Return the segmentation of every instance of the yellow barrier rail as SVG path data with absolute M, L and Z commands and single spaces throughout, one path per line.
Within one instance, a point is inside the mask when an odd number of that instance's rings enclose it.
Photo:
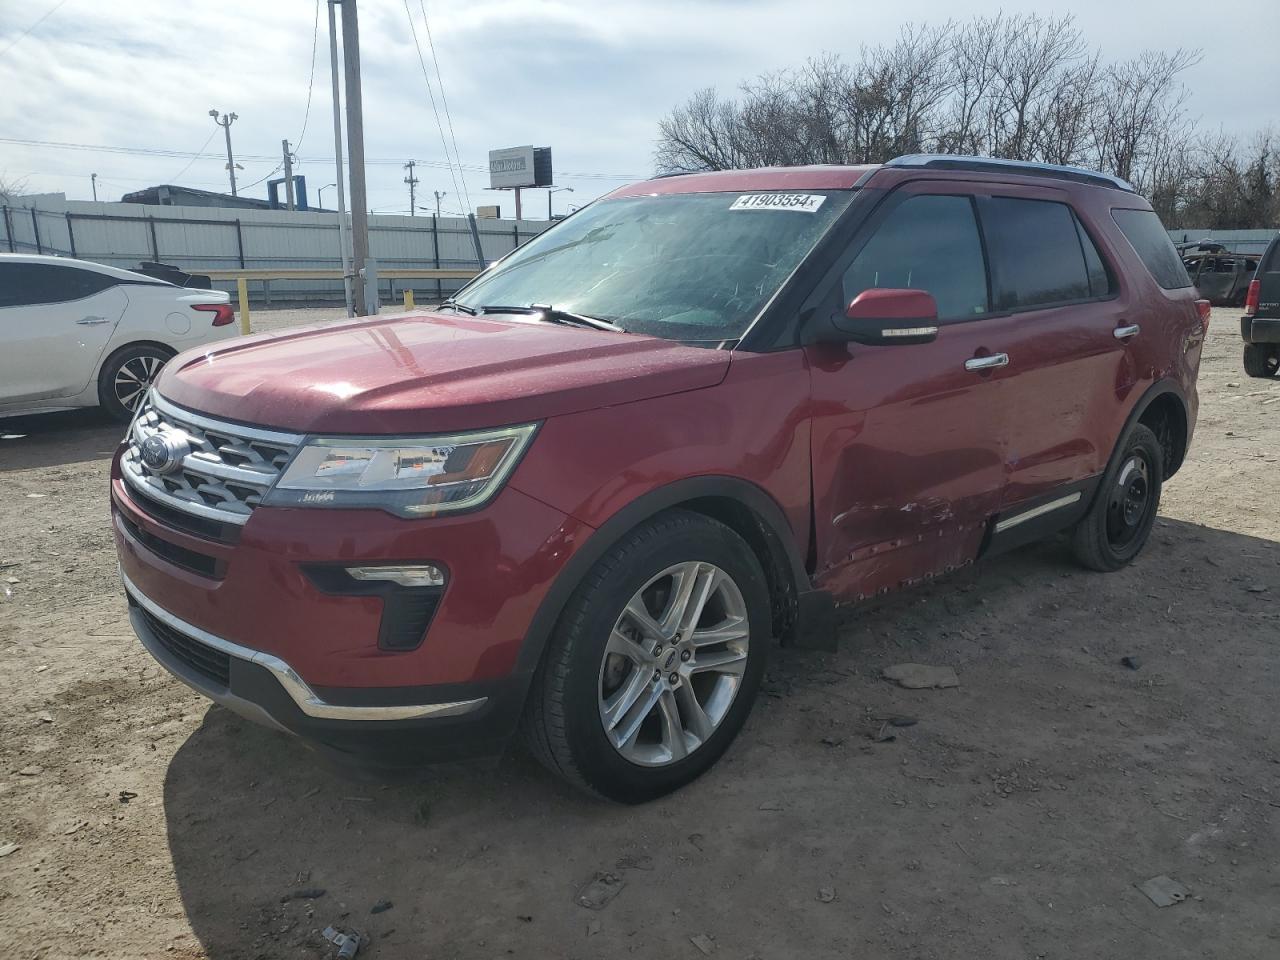
M 306 268 L 287 269 L 255 268 L 251 269 L 201 270 L 200 274 L 209 276 L 213 280 L 232 280 L 236 281 L 241 333 L 250 334 L 250 310 L 248 294 L 248 280 L 341 280 L 345 277 L 340 269 Z M 397 268 L 377 271 L 378 280 L 469 280 L 480 272 L 474 268 Z M 413 291 L 406 289 L 404 293 L 404 302 L 406 309 L 414 306 Z

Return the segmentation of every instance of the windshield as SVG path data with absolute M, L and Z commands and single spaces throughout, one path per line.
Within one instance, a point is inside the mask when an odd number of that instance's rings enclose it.
M 738 339 L 852 199 L 852 191 L 675 194 L 611 199 L 596 202 L 526 244 L 463 290 L 455 300 L 464 308 L 544 306 L 610 321 L 626 331 L 691 342 L 724 342 Z

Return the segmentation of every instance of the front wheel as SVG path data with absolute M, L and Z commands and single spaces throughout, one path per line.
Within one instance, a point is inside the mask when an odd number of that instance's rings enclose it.
M 1119 454 L 1105 474 L 1089 511 L 1072 531 L 1072 546 L 1075 557 L 1083 565 L 1094 570 L 1108 572 L 1117 570 L 1129 563 L 1143 548 L 1153 527 L 1159 504 L 1162 487 L 1164 458 L 1162 448 L 1154 432 L 1143 424 L 1136 424 L 1123 439 Z
M 137 344 L 122 349 L 111 355 L 104 364 L 99 375 L 98 390 L 101 407 L 116 420 L 129 422 L 150 386 L 166 362 L 173 356 L 172 352 L 161 346 L 149 344 Z
M 688 784 L 715 763 L 743 725 L 759 688 L 772 629 L 767 583 L 751 548 L 733 530 L 703 515 L 675 509 L 642 525 L 609 550 L 591 569 L 565 609 L 536 678 L 526 718 L 526 732 L 534 752 L 547 767 L 579 787 L 612 800 L 638 804 Z
M 1253 378 L 1274 378 L 1280 370 L 1280 344 L 1263 344 L 1249 343 L 1244 345 L 1243 356 L 1243 363 L 1246 374 Z

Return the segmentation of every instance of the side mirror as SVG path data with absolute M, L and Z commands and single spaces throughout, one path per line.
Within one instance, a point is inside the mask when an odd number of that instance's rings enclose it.
M 926 291 L 914 289 L 871 288 L 861 292 L 848 306 L 843 317 L 833 317 L 833 327 L 846 339 L 867 344 L 903 344 L 926 343 L 936 339 L 938 310 L 934 297 Z

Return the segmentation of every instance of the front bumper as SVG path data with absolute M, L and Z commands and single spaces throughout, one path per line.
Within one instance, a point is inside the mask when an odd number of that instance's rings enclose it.
M 124 482 L 116 462 L 112 482 L 112 521 L 131 621 L 144 647 L 171 673 L 207 697 L 251 719 L 378 766 L 499 753 L 517 727 L 532 669 L 521 657 L 531 621 L 563 566 L 590 534 L 590 528 L 509 487 L 481 512 L 409 521 L 379 511 L 260 507 L 228 537 L 196 529 Z M 410 649 L 388 649 L 378 644 L 384 604 L 380 597 L 335 595 L 320 588 L 308 572 L 314 566 L 437 562 L 449 572 L 448 581 L 420 644 Z
M 301 737 L 331 753 L 374 767 L 389 767 L 496 754 L 504 748 L 518 721 L 525 688 L 512 680 L 433 688 L 381 688 L 318 693 L 283 659 L 220 638 L 165 611 L 122 574 L 131 624 L 144 648 L 172 675 L 206 697 L 257 724 Z M 448 698 L 423 702 L 426 695 Z

